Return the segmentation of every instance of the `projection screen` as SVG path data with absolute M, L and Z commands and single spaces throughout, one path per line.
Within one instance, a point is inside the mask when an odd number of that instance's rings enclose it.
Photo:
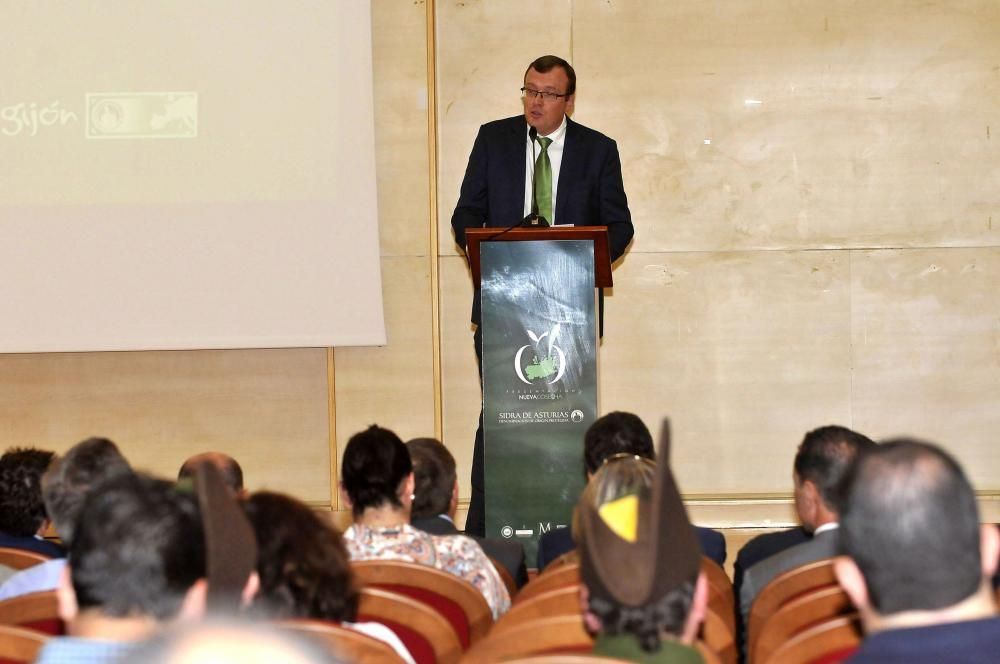
M 358 0 L 214 0 L 2 1 L 4 27 L 0 53 L 3 70 L 0 107 L 0 352 L 25 352 L 373 345 L 385 344 L 377 230 L 369 2 Z

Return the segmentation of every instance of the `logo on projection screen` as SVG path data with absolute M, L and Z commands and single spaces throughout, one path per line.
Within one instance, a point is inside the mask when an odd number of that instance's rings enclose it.
M 515 372 L 519 379 L 526 384 L 531 385 L 535 382 L 543 381 L 550 385 L 559 381 L 564 375 L 566 364 L 565 354 L 560 347 L 556 345 L 560 329 L 558 322 L 552 329 L 538 336 L 532 330 L 525 330 L 532 343 L 524 345 L 518 349 L 514 359 L 514 366 Z M 530 361 L 526 361 L 525 351 L 533 347 L 533 356 Z
M 196 92 L 155 92 L 151 93 L 87 93 L 86 98 L 86 139 L 148 139 L 171 138 L 196 138 L 198 133 L 198 96 Z

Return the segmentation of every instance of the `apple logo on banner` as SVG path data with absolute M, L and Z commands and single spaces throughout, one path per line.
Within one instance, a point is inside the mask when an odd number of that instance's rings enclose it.
M 566 363 L 564 351 L 556 344 L 560 329 L 558 322 L 552 329 L 538 336 L 532 330 L 525 330 L 533 344 L 526 344 L 519 348 L 514 359 L 514 368 L 519 379 L 526 384 L 531 385 L 533 381 L 545 380 L 550 385 L 559 381 L 564 375 Z M 524 357 L 525 351 L 533 346 L 533 359 L 525 364 Z M 547 339 L 546 344 L 542 342 Z

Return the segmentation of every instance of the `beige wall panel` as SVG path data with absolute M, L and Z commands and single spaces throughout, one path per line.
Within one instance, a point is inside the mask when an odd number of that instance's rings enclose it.
M 467 501 L 470 496 L 469 481 L 474 440 L 481 404 L 481 395 L 470 317 L 473 292 L 470 273 L 463 257 L 442 257 L 441 262 L 441 307 L 443 432 L 443 440 L 456 458 L 461 500 Z
M 427 255 L 429 240 L 426 212 L 429 208 L 426 41 L 426 8 L 424 3 L 406 2 L 372 2 L 372 15 L 376 153 L 376 167 L 378 175 L 378 194 L 380 245 L 382 255 Z
M 442 254 L 454 254 L 457 250 L 450 228 L 450 222 L 472 146 L 479 127 L 486 122 L 523 113 L 519 90 L 526 66 L 538 56 L 551 53 L 569 58 L 572 43 L 571 12 L 574 4 L 568 0 L 516 1 L 468 0 L 464 2 L 437 3 L 438 121 L 440 156 L 439 212 L 440 220 L 440 249 Z
M 601 354 L 601 411 L 626 410 L 638 413 L 656 434 L 662 416 L 671 416 L 673 439 L 672 459 L 684 494 L 768 492 L 789 492 L 793 453 L 804 432 L 818 425 L 850 422 L 850 277 L 847 251 L 723 253 L 632 254 L 615 273 L 615 294 L 607 299 L 605 337 Z
M 213 449 L 227 452 L 240 460 L 249 489 L 265 487 L 288 492 L 310 502 L 329 503 L 329 457 L 325 351 L 321 349 L 0 355 L 0 407 L 4 445 L 30 445 L 62 451 L 89 435 L 105 435 L 118 443 L 135 467 L 173 477 L 183 460 L 195 452 Z
M 350 436 L 374 423 L 392 429 L 404 440 L 419 436 L 431 436 L 434 432 L 434 398 L 431 362 L 430 277 L 427 257 L 383 257 L 382 262 L 383 288 L 388 345 L 384 347 L 338 348 L 335 352 L 335 368 L 338 456 L 342 456 L 343 448 Z
M 913 435 L 938 442 L 957 454 L 978 490 L 1000 490 L 1000 336 L 1000 248 L 980 249 L 946 249 L 852 252 L 852 279 L 854 360 L 854 418 L 858 427 L 874 436 Z
M 593 2 L 573 3 L 573 59 L 580 79 L 575 118 L 619 139 L 625 182 L 637 228 L 635 251 L 724 250 L 739 248 L 806 248 L 996 245 L 1000 239 L 1000 75 L 1000 4 L 994 0 L 839 2 L 808 0 L 791 4 L 745 0 L 726 2 Z

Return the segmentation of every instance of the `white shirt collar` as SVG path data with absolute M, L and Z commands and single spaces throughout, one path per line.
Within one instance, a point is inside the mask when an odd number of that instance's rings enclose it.
M 816 527 L 813 533 L 814 536 L 818 535 L 822 533 L 837 529 L 839 526 L 839 522 L 829 522 Z

